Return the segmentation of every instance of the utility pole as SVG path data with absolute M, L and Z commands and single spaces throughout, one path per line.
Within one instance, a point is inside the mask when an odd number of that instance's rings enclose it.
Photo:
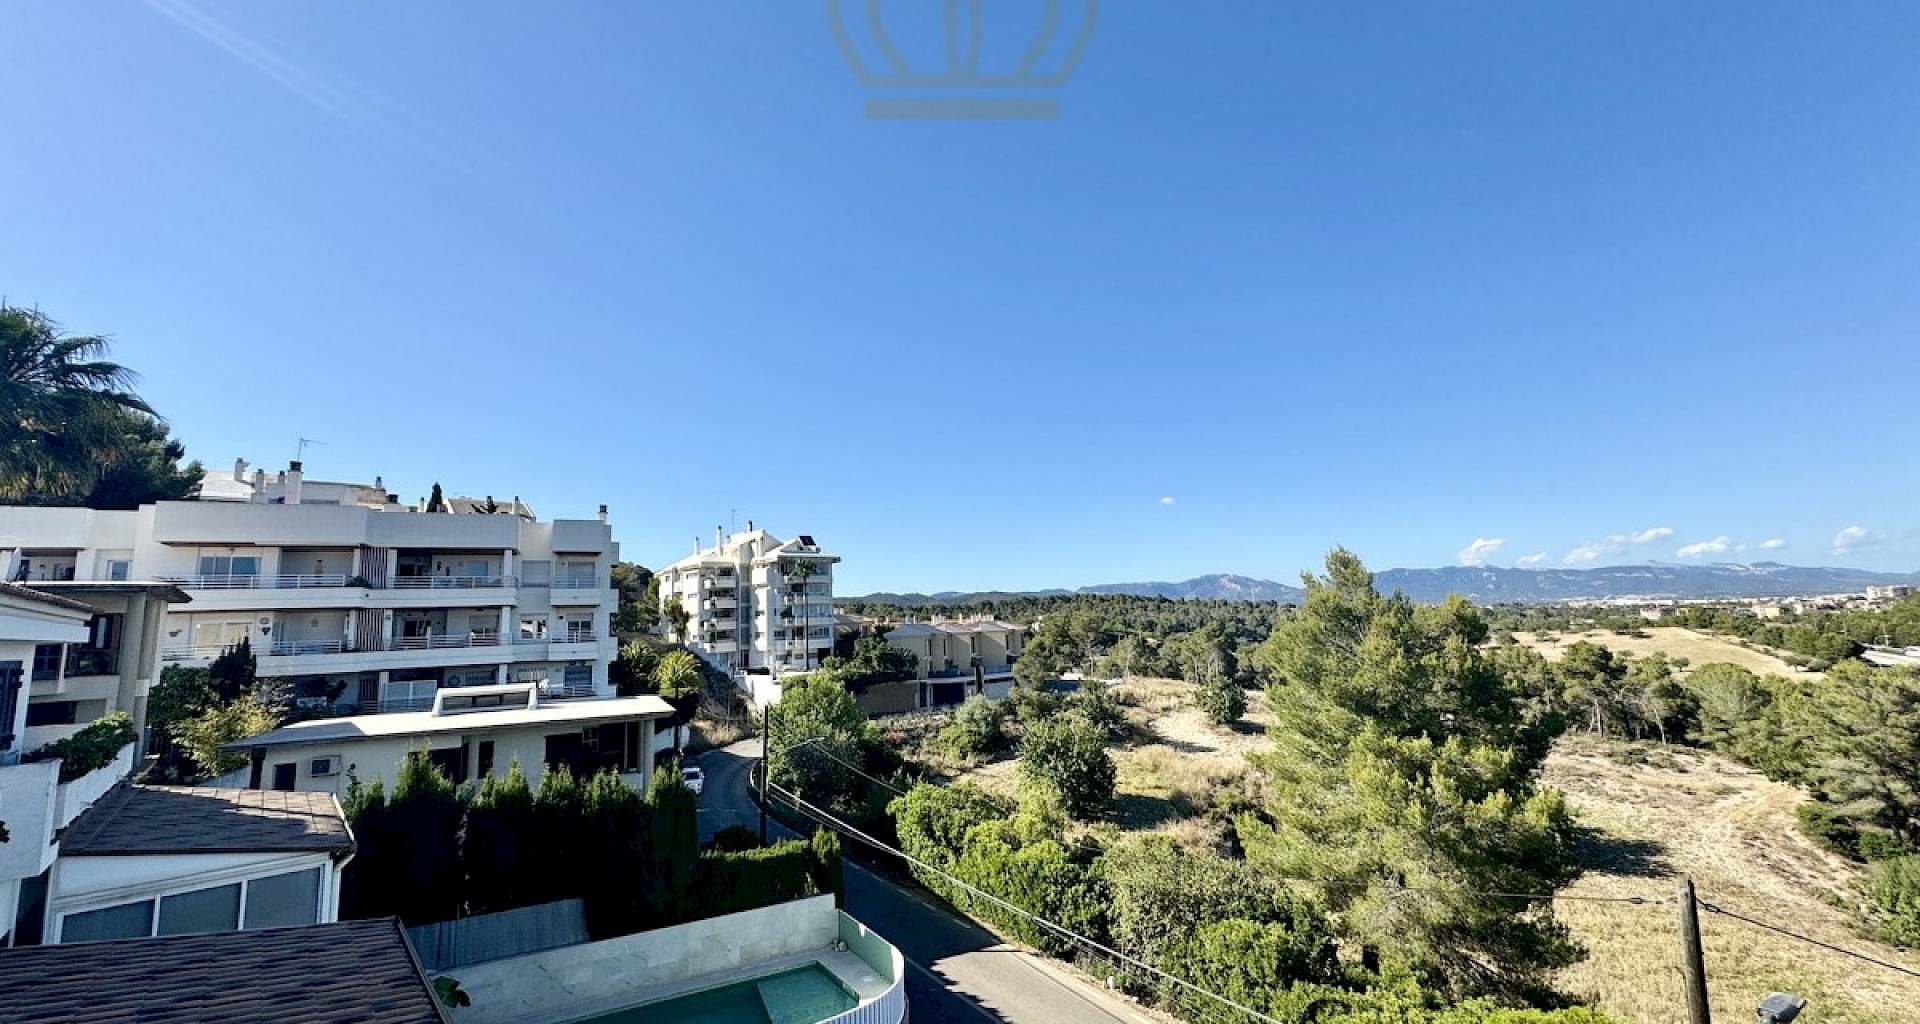
M 1684 879 L 1679 891 L 1679 910 L 1682 945 L 1681 971 L 1686 992 L 1688 1024 L 1711 1024 L 1704 959 L 1698 914 L 1698 904 L 1692 879 Z
M 761 846 L 766 846 L 768 841 L 768 820 L 767 805 L 770 798 L 770 769 L 771 765 L 769 755 L 771 702 L 763 707 L 762 737 L 763 741 L 761 764 L 761 783 L 759 829 Z

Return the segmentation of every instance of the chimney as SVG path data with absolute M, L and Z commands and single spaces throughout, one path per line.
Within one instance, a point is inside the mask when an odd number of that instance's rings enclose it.
M 605 524 L 608 522 L 608 507 L 605 503 L 598 505 L 598 519 L 600 523 Z
M 285 490 L 284 503 L 288 505 L 297 505 L 301 503 L 301 497 L 303 474 L 301 460 L 292 460 L 285 476 Z
M 747 522 L 747 528 L 748 532 L 753 532 L 754 528 L 754 523 L 750 518 Z
M 255 468 L 252 479 L 252 492 L 248 501 L 255 503 L 262 503 L 266 502 L 265 489 L 266 482 L 264 471 Z
M 698 542 L 699 538 L 696 534 L 693 540 L 693 549 L 692 553 L 697 556 L 700 552 Z
M 236 483 L 244 483 L 246 480 L 246 471 L 248 464 L 245 459 L 236 459 L 234 465 L 233 477 Z
M 372 485 L 373 489 L 382 493 L 386 492 L 384 485 L 383 478 L 377 475 Z
M 724 528 L 716 525 L 716 550 L 723 548 L 725 540 Z

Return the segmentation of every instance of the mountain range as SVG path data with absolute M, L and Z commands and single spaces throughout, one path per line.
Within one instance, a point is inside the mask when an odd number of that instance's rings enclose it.
M 1903 584 L 1920 586 L 1920 573 L 1888 573 L 1846 568 L 1788 566 L 1770 561 L 1748 564 L 1674 565 L 1656 563 L 1580 569 L 1536 569 L 1475 566 L 1387 570 L 1375 574 L 1376 587 L 1387 593 L 1397 589 L 1418 601 L 1438 601 L 1455 592 L 1480 603 L 1534 603 L 1622 598 L 1683 599 L 1798 596 L 1862 591 L 1868 586 Z M 1030 596 L 1085 594 L 1122 594 L 1187 599 L 1299 602 L 1306 594 L 1300 587 L 1243 576 L 1216 573 L 1183 581 L 1102 584 L 1073 590 L 1059 589 L 1019 592 L 944 592 L 933 594 L 876 593 L 856 600 L 913 607 L 932 604 L 971 603 Z

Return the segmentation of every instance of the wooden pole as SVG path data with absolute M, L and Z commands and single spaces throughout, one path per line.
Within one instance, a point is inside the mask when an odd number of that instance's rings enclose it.
M 1682 946 L 1681 969 L 1686 995 L 1689 1024 L 1711 1024 L 1703 951 L 1698 914 L 1698 904 L 1693 883 L 1690 877 L 1683 880 L 1679 893 L 1679 911 Z
M 769 755 L 771 702 L 763 707 L 762 737 L 763 741 L 760 769 L 761 779 L 759 830 L 762 847 L 768 844 L 768 826 L 767 805 L 770 798 L 770 762 Z

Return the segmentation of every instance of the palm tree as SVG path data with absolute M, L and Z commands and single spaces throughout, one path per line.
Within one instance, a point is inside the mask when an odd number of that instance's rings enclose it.
M 104 337 L 63 335 L 58 325 L 37 311 L 0 306 L 0 497 L 11 499 L 84 494 L 101 472 L 119 461 L 118 441 L 125 433 L 127 414 L 154 416 L 152 408 L 130 389 L 137 375 L 123 366 L 102 358 L 110 348 Z

